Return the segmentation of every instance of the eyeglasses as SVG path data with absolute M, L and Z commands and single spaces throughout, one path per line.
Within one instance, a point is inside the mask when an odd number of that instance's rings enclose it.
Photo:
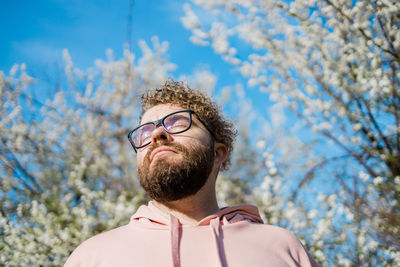
M 132 130 L 128 135 L 128 139 L 136 153 L 138 149 L 144 147 L 151 143 L 152 139 L 152 134 L 155 129 L 160 125 L 162 125 L 165 131 L 170 134 L 178 134 L 187 131 L 191 127 L 192 123 L 192 114 L 195 112 L 191 110 L 182 110 L 167 115 L 159 120 L 145 123 Z M 206 128 L 215 139 L 215 136 L 211 130 L 207 126 L 207 125 L 197 117 L 199 120 Z

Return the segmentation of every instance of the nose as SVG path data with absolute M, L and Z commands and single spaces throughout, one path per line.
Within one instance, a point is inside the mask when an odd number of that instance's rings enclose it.
M 162 141 L 172 141 L 173 138 L 171 134 L 167 133 L 164 128 L 161 124 L 160 124 L 155 127 L 157 128 L 153 130 L 152 135 L 152 143 L 154 143 Z

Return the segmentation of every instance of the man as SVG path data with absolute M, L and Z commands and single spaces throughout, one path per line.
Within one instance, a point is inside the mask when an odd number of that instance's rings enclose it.
M 190 89 L 184 83 L 169 81 L 163 87 L 150 91 L 142 96 L 142 107 L 141 124 L 129 133 L 128 138 L 137 154 L 138 175 L 140 183 L 152 200 L 148 205 L 142 205 L 132 217 L 129 224 L 93 237 L 83 243 L 71 254 L 65 266 L 190 266 L 317 266 L 313 260 L 295 236 L 282 228 L 263 224 L 256 207 L 249 205 L 242 205 L 220 209 L 216 201 L 215 183 L 220 168 L 227 168 L 234 141 L 235 131 L 232 124 L 223 118 L 217 106 L 207 97 L 201 93 Z

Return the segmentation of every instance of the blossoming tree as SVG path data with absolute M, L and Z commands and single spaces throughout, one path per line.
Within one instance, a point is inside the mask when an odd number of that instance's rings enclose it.
M 0 263 L 12 266 L 42 265 L 62 265 L 68 255 L 80 242 L 96 233 L 118 226 L 127 221 L 139 204 L 145 200 L 144 193 L 140 190 L 136 177 L 136 161 L 126 136 L 129 131 L 138 120 L 138 95 L 146 89 L 158 86 L 169 76 L 176 66 L 164 59 L 168 43 L 160 43 L 155 37 L 152 47 L 141 41 L 142 57 L 135 59 L 135 55 L 127 51 L 122 59 L 115 60 L 110 50 L 107 61 L 97 60 L 94 67 L 84 72 L 75 67 L 66 49 L 64 53 L 66 78 L 60 81 L 60 88 L 54 96 L 45 95 L 45 102 L 40 102 L 40 97 L 35 97 L 35 82 L 42 91 L 43 83 L 27 75 L 24 64 L 14 66 L 9 75 L 0 71 L 0 106 L 1 144 L 0 173 L 1 177 L 0 206 Z
M 343 263 L 359 265 L 387 260 L 392 265 L 400 248 L 400 73 L 400 2 L 393 0 L 357 1 L 335 0 L 296 0 L 284 1 L 278 0 L 256 1 L 226 0 L 192 0 L 192 4 L 185 4 L 185 15 L 182 19 L 183 25 L 192 32 L 191 41 L 199 45 L 209 46 L 248 80 L 248 86 L 257 86 L 270 100 L 283 104 L 297 115 L 305 125 L 314 131 L 323 145 L 317 154 L 320 159 L 299 184 L 303 186 L 313 179 L 329 176 L 337 184 L 325 194 L 339 194 L 335 202 L 349 209 L 352 214 L 344 223 L 353 230 L 340 229 L 350 236 L 346 242 L 353 245 L 353 251 L 343 257 Z M 369 240 L 370 245 L 366 246 L 365 240 Z
M 248 81 L 248 86 L 258 86 L 275 104 L 269 109 L 270 121 L 256 114 L 240 86 L 227 88 L 215 97 L 225 104 L 238 103 L 236 122 L 240 134 L 233 157 L 231 171 L 221 173 L 218 179 L 218 198 L 221 205 L 248 202 L 257 204 L 266 222 L 287 227 L 297 235 L 322 266 L 335 264 L 340 266 L 369 265 L 394 265 L 400 262 L 399 243 L 399 97 L 399 4 L 395 1 L 285 1 L 195 0 L 193 5 L 185 5 L 184 26 L 193 31 L 192 41 L 201 45 L 209 45 L 235 67 Z M 137 181 L 134 153 L 125 137 L 138 118 L 138 95 L 148 89 L 159 86 L 168 77 L 173 75 L 175 65 L 166 60 L 167 45 L 154 38 L 152 47 L 141 41 L 142 54 L 138 56 L 127 51 L 121 59 L 115 59 L 110 50 L 107 61 L 97 60 L 94 67 L 83 71 L 75 67 L 67 51 L 64 52 L 65 74 L 58 82 L 54 95 L 43 94 L 43 82 L 28 75 L 24 64 L 14 66 L 10 73 L 0 72 L 0 264 L 9 266 L 38 265 L 62 265 L 69 253 L 83 240 L 95 234 L 126 223 L 139 205 L 147 200 Z M 188 77 L 194 87 L 213 89 L 216 77 L 207 72 L 198 72 Z M 303 129 L 296 126 L 306 125 L 325 140 L 302 140 Z M 285 119 L 284 107 L 289 107 L 301 119 L 293 127 L 291 119 Z M 325 186 L 324 176 L 336 181 L 335 186 Z M 252 117 L 261 127 L 254 130 Z M 226 101 L 229 94 L 233 101 Z

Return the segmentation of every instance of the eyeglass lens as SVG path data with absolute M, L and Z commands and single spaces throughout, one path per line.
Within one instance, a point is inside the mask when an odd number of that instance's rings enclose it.
M 177 113 L 171 114 L 167 116 L 163 119 L 161 123 L 166 131 L 171 134 L 179 133 L 187 130 L 190 126 L 191 122 L 190 113 L 185 111 Z M 143 125 L 137 129 L 132 133 L 132 139 L 136 147 L 140 147 L 146 145 L 151 142 L 152 133 L 156 128 L 155 123 L 149 123 Z

